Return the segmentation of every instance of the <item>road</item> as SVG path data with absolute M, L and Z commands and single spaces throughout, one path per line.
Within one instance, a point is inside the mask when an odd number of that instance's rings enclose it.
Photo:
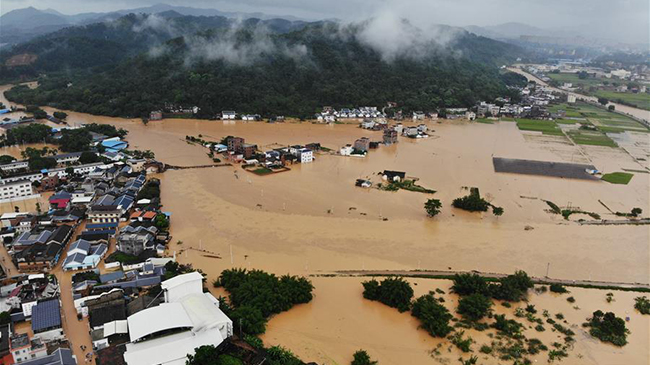
M 530 81 L 534 81 L 538 84 L 548 87 L 557 92 L 569 95 L 573 95 L 577 98 L 575 99 L 596 103 L 598 102 L 598 98 L 564 90 L 550 86 L 536 76 L 529 73 L 517 67 L 509 67 L 508 70 L 525 76 Z M 620 113 L 625 114 L 650 122 L 650 111 L 645 110 L 611 102 L 609 102 L 606 106 L 612 105 L 615 107 L 615 111 Z
M 13 262 L 11 257 L 8 253 L 6 248 L 3 243 L 0 248 L 0 263 L 8 278 L 13 276 L 21 274 L 20 273 Z
M 476 273 L 484 277 L 491 278 L 504 278 L 507 274 L 493 273 L 486 273 L 475 271 L 453 271 L 431 270 L 345 270 L 334 272 L 341 276 L 393 276 L 416 277 L 434 277 L 447 278 L 455 274 Z M 555 279 L 551 278 L 531 277 L 534 282 L 551 284 L 555 283 L 565 285 L 588 286 L 619 288 L 623 289 L 628 288 L 639 288 L 650 289 L 650 284 L 646 283 L 631 283 L 579 280 Z

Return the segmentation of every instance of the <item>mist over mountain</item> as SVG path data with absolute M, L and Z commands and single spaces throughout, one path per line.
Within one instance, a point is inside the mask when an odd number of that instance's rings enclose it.
M 18 88 L 6 94 L 17 101 L 30 104 L 44 104 L 102 115 L 143 116 L 167 103 L 199 106 L 203 117 L 210 117 L 224 108 L 253 113 L 309 116 L 322 105 L 382 105 L 389 101 L 396 101 L 406 109 L 469 106 L 479 100 L 495 98 L 510 93 L 500 77 L 498 67 L 525 54 L 520 48 L 448 26 L 433 26 L 423 29 L 388 13 L 357 23 L 309 22 L 268 19 L 233 19 L 219 16 L 205 17 L 186 16 L 170 11 L 161 14 L 147 15 L 129 14 L 114 21 L 69 27 L 0 52 L 0 80 L 39 78 L 40 87 L 34 90 Z

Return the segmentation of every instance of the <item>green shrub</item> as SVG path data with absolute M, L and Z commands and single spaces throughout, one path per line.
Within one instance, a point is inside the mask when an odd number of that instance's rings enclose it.
M 380 283 L 373 279 L 362 283 L 364 290 L 363 295 L 366 299 L 379 301 L 384 304 L 396 308 L 401 312 L 409 310 L 413 296 L 413 290 L 408 282 L 400 277 L 390 277 L 385 279 Z
M 593 312 L 593 316 L 585 323 L 583 325 L 590 328 L 589 333 L 593 336 L 604 342 L 609 342 L 617 346 L 624 346 L 627 342 L 626 338 L 629 333 L 625 325 L 625 322 L 622 318 L 616 317 L 614 313 L 610 312 L 604 313 L 598 309 L 597 311 Z
M 435 337 L 445 337 L 453 329 L 449 326 L 449 322 L 453 317 L 446 308 L 439 303 L 431 294 L 427 294 L 420 297 L 415 300 L 412 307 L 412 315 L 420 320 L 421 325 L 420 327 L 426 330 L 430 334 Z
M 647 297 L 643 296 L 644 297 L 636 297 L 635 300 L 635 309 L 637 309 L 641 314 L 648 315 L 650 314 L 650 301 Z
M 488 315 L 493 304 L 491 299 L 482 294 L 478 294 L 478 293 L 463 297 L 459 301 L 457 311 L 460 314 L 465 318 L 471 321 L 477 321 Z
M 373 361 L 365 350 L 359 350 L 354 353 L 353 358 L 353 362 L 352 360 L 351 365 L 373 365 L 377 364 L 377 361 Z
M 567 293 L 568 291 L 564 286 L 560 284 L 554 283 L 555 284 L 551 284 L 550 287 L 549 286 L 551 292 L 563 294 L 561 293 Z
M 452 291 L 462 296 L 466 295 L 477 294 L 489 295 L 489 290 L 487 282 L 485 278 L 475 274 L 464 273 L 462 274 L 455 274 L 453 277 L 453 284 L 451 288 Z

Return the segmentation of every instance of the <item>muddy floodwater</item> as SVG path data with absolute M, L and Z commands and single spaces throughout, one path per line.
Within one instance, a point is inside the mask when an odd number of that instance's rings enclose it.
M 317 275 L 339 270 L 476 270 L 509 274 L 521 268 L 531 275 L 574 280 L 593 280 L 647 284 L 650 280 L 649 226 L 580 226 L 577 219 L 591 219 L 585 215 L 571 215 L 571 222 L 549 212 L 545 199 L 558 205 L 600 214 L 605 219 L 616 218 L 607 209 L 627 212 L 637 206 L 650 213 L 648 173 L 636 173 L 627 186 L 599 182 L 494 173 L 492 156 L 563 162 L 591 163 L 604 172 L 647 169 L 648 162 L 634 159 L 623 149 L 576 146 L 564 140 L 519 131 L 514 123 L 477 124 L 458 121 L 427 121 L 431 138 L 419 140 L 401 139 L 396 145 L 371 150 L 365 159 L 319 153 L 313 163 L 291 166 L 291 171 L 260 177 L 235 166 L 168 171 L 161 174 L 163 210 L 173 213 L 169 254 L 204 271 L 211 282 L 223 269 L 231 267 L 260 268 L 279 274 Z M 315 300 L 272 318 L 263 339 L 269 344 L 283 344 L 305 360 L 328 364 L 349 364 L 353 352 L 363 347 L 383 364 L 415 364 L 456 363 L 460 354 L 454 347 L 449 354 L 446 341 L 440 358 L 430 354 L 440 341 L 427 335 L 409 315 L 361 298 L 361 278 L 313 277 Z M 211 164 L 206 148 L 185 142 L 187 134 L 215 141 L 229 135 L 241 136 L 263 149 L 314 142 L 335 150 L 364 136 L 381 141 L 381 133 L 363 130 L 354 125 L 324 125 L 305 122 L 275 124 L 172 119 L 148 123 L 69 112 L 69 124 L 89 122 L 108 123 L 128 130 L 129 149 L 153 150 L 158 160 L 178 167 Z M 633 298 L 637 293 L 615 292 L 617 301 L 606 304 L 602 290 L 571 289 L 580 310 L 553 294 L 531 294 L 531 302 L 554 313 L 563 312 L 569 322 L 576 324 L 576 344 L 565 364 L 648 364 L 648 319 L 633 311 Z M 613 310 L 619 317 L 630 316 L 631 342 L 621 350 L 591 339 L 579 326 L 594 309 Z M 391 192 L 354 187 L 356 178 L 369 178 L 378 182 L 377 173 L 386 169 L 403 171 L 423 186 L 437 191 L 432 195 L 407 191 Z M 468 194 L 468 187 L 478 187 L 483 196 L 506 211 L 500 218 L 488 213 L 468 213 L 451 208 L 452 199 Z M 413 279 L 418 296 L 438 287 L 448 292 L 448 281 Z M 429 197 L 442 200 L 442 213 L 433 219 L 427 218 L 422 206 Z M 485 334 L 473 333 L 475 352 L 487 339 Z M 548 331 L 536 337 L 550 339 L 558 334 Z M 446 305 L 453 309 L 456 298 L 448 295 Z M 494 358 L 480 359 L 481 364 L 497 363 Z

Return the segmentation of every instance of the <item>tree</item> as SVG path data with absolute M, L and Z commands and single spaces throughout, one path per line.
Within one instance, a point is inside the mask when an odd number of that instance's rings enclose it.
M 308 302 L 312 300 L 313 285 L 306 278 L 286 275 L 279 278 L 273 274 L 258 270 L 248 271 L 244 269 L 229 269 L 223 271 L 215 284 L 224 287 L 229 293 L 229 302 L 234 309 L 232 316 L 236 328 L 238 328 L 239 320 L 242 319 L 242 327 L 245 332 L 251 334 L 258 334 L 265 332 L 265 324 L 268 316 L 288 310 L 294 305 Z
M 364 287 L 364 298 L 371 300 L 375 300 L 391 307 L 397 308 L 401 312 L 407 311 L 410 307 L 412 297 L 413 298 L 414 293 L 409 283 L 400 277 L 390 277 L 385 279 L 380 284 L 374 279 L 370 281 L 361 283 Z
M 451 288 L 452 291 L 462 296 L 476 294 L 489 295 L 489 290 L 487 280 L 477 274 L 462 273 L 464 274 L 455 274 L 453 278 L 453 284 Z
M 608 110 L 612 112 L 615 111 L 615 105 L 611 104 L 613 105 L 609 105 L 608 108 Z
M 28 162 L 29 169 L 32 171 L 40 171 L 44 169 L 50 169 L 56 167 L 58 163 L 54 158 L 44 157 L 35 157 L 29 159 Z
M 469 195 L 459 198 L 454 199 L 452 203 L 453 207 L 473 212 L 480 211 L 484 212 L 487 211 L 491 204 L 481 197 L 478 188 L 472 188 Z
M 90 143 L 92 142 L 92 138 L 89 132 L 84 128 L 77 129 L 63 129 L 61 137 L 58 142 L 62 151 L 69 152 L 73 152 L 88 151 L 90 148 Z
M 580 71 L 578 74 L 578 78 L 582 80 L 583 79 L 587 79 L 589 75 L 588 73 L 584 71 Z
M 211 345 L 205 345 L 195 349 L 194 355 L 188 354 L 187 356 L 186 365 L 214 365 L 218 364 L 218 359 L 219 355 L 217 350 L 215 346 Z
M 638 207 L 636 207 L 631 210 L 631 214 L 635 217 L 636 217 L 642 214 L 642 209 Z
M 473 321 L 477 321 L 488 315 L 493 304 L 491 299 L 481 294 L 474 294 L 462 297 L 459 301 L 458 304 L 457 312 L 467 319 Z
M 12 156 L 8 155 L 3 155 L 1 156 L 0 157 L 0 164 L 8 164 L 13 162 L 17 160 Z
M 623 319 L 618 317 L 612 312 L 603 313 L 602 311 L 598 310 L 593 313 L 592 317 L 587 320 L 589 321 L 583 324 L 583 325 L 590 328 L 589 333 L 593 336 L 604 342 L 609 342 L 617 346 L 624 346 L 627 342 L 626 338 L 629 331 L 626 327 Z
M 70 176 L 74 174 L 74 168 L 71 166 L 68 167 L 67 166 L 65 170 L 66 174 Z
M 528 289 L 535 287 L 532 281 L 525 271 L 516 271 L 514 274 L 500 279 L 498 283 L 489 285 L 490 292 L 493 298 L 500 300 L 513 301 L 519 301 L 525 297 Z
M 635 298 L 635 304 L 634 308 L 638 310 L 641 314 L 648 315 L 650 314 L 650 301 L 647 297 L 643 296 L 641 298 L 641 296 Z
M 83 164 L 87 164 L 92 163 L 99 162 L 100 160 L 99 156 L 94 152 L 87 151 L 83 151 L 81 155 L 80 154 L 79 162 Z
M 421 324 L 421 328 L 425 329 L 431 335 L 435 337 L 444 337 L 452 331 L 452 329 L 449 325 L 449 322 L 453 316 L 449 312 L 446 308 L 439 303 L 431 294 L 427 294 L 420 297 L 414 301 L 411 313 L 414 317 L 418 318 Z
M 169 220 L 165 214 L 159 214 L 155 217 L 154 221 L 154 225 L 160 230 L 163 231 L 168 229 L 170 225 Z
M 354 353 L 353 358 L 353 362 L 352 360 L 351 365 L 374 365 L 378 363 L 377 361 L 373 361 L 365 350 L 359 350 Z
M 492 211 L 494 215 L 498 217 L 504 214 L 504 209 L 502 207 L 492 206 Z
M 609 100 L 606 98 L 601 97 L 599 98 L 598 99 L 598 103 L 602 104 L 600 105 L 604 105 L 608 104 Z
M 64 112 L 56 111 L 54 113 L 53 111 L 53 116 L 58 119 L 63 120 L 65 120 L 67 118 L 68 114 Z
M 0 325 L 5 325 L 11 323 L 11 317 L 10 312 L 6 311 L 4 311 L 0 313 Z
M 425 203 L 424 207 L 429 217 L 433 217 L 440 213 L 442 204 L 441 204 L 440 200 L 436 199 L 428 199 Z
M 43 119 L 47 118 L 47 114 L 44 110 L 40 109 L 39 109 L 35 111 L 34 111 L 33 115 L 35 119 Z

